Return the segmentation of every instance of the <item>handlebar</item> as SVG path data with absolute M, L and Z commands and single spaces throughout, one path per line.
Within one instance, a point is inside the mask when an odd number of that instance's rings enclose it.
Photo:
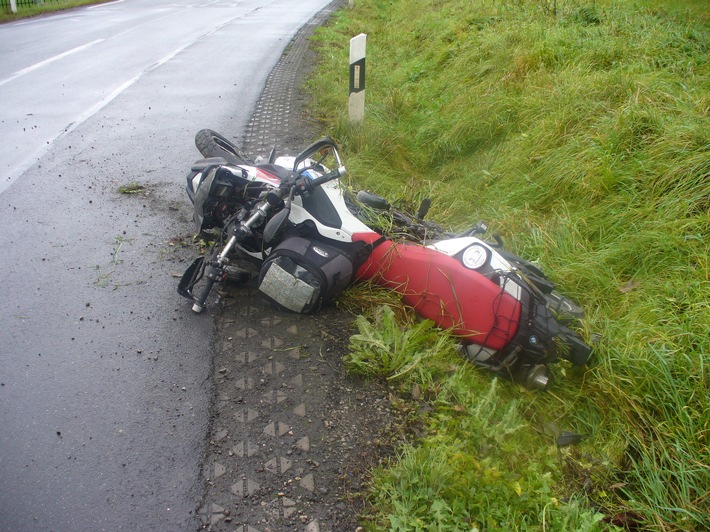
M 318 187 L 329 181 L 331 181 L 347 175 L 347 171 L 344 166 L 341 166 L 333 171 L 327 173 L 315 179 L 311 179 L 307 177 L 301 176 L 298 177 L 289 183 L 288 190 L 294 189 L 296 194 L 308 194 Z M 280 189 L 282 195 L 284 189 Z

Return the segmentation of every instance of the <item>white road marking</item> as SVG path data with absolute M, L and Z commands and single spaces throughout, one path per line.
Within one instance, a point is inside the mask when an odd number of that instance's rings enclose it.
M 138 81 L 145 75 L 166 63 L 196 42 L 201 40 L 230 24 L 239 16 L 234 18 L 210 30 L 196 39 L 179 47 L 148 67 L 132 78 L 122 84 L 107 96 L 89 108 L 76 119 L 47 141 L 39 148 L 11 171 L 4 181 L 0 181 L 0 195 L 4 192 L 11 184 L 23 174 L 45 154 L 49 151 L 53 144 L 67 135 L 102 109 Z M 28 68 L 34 69 L 60 57 L 101 41 L 101 39 L 70 51 Z M 15 78 L 8 78 L 8 81 Z M 24 69 L 23 73 L 29 69 Z
M 73 54 L 80 52 L 105 40 L 103 39 L 97 39 L 97 40 L 84 44 L 35 64 L 25 68 L 16 72 L 8 78 L 0 81 L 0 86 L 1 86 L 51 63 Z

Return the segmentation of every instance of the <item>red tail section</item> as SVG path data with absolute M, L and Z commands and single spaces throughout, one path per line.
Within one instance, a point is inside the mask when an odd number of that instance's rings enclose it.
M 513 337 L 517 331 L 520 319 L 521 305 L 513 296 L 503 290 L 501 286 L 480 274 L 466 268 L 456 259 L 422 246 L 387 241 L 375 248 L 367 262 L 358 270 L 357 275 L 360 280 L 370 280 L 379 285 L 388 287 L 401 293 L 406 304 L 414 308 L 419 315 L 433 321 L 441 328 L 448 329 L 466 341 L 497 350 L 503 348 Z

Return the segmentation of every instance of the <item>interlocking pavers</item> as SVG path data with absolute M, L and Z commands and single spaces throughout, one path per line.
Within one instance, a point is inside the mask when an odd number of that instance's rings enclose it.
M 387 426 L 389 411 L 384 393 L 346 375 L 341 364 L 353 318 L 332 306 L 311 317 L 281 312 L 260 297 L 252 284 L 225 287 L 215 327 L 214 392 L 210 437 L 204 470 L 206 492 L 200 512 L 204 529 L 247 532 L 288 531 L 322 532 L 357 529 L 357 509 L 352 497 L 345 498 L 349 491 L 357 488 L 368 464 L 365 455 L 377 453 L 367 446 L 379 428 Z M 297 99 L 299 78 L 308 63 L 308 35 L 344 2 L 336 0 L 300 31 L 268 79 L 242 143 L 248 153 L 266 155 L 275 145 L 281 154 L 295 154 L 322 133 L 305 124 Z

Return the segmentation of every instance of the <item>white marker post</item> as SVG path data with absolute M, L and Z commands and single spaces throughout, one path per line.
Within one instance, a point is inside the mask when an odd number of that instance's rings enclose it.
M 17 13 L 17 9 L 16 0 L 10 0 L 10 4 L 12 13 Z
M 360 34 L 350 40 L 350 75 L 349 98 L 349 118 L 352 123 L 360 123 L 364 120 L 365 98 L 365 68 L 366 46 L 366 34 Z

